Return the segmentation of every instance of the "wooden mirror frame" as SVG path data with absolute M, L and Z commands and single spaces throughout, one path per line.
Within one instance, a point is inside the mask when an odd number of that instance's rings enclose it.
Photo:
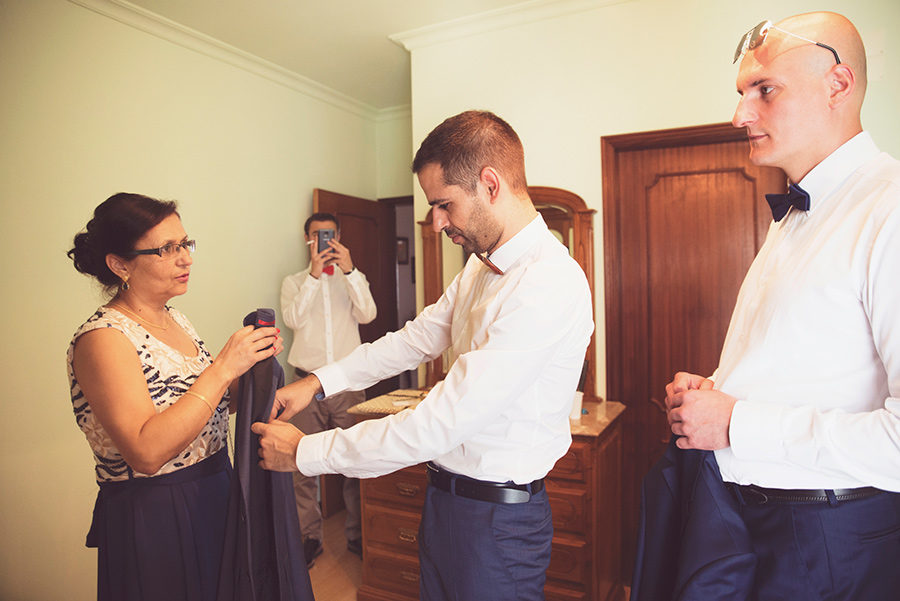
M 423 287 L 424 306 L 428 306 L 436 302 L 443 295 L 442 268 L 443 261 L 442 250 L 442 241 L 441 234 L 434 231 L 432 225 L 432 209 L 429 210 L 424 220 L 417 222 L 421 229 L 422 249 Z M 438 357 L 426 365 L 425 386 L 430 388 L 443 378 L 445 374 L 443 367 L 442 357 Z
M 550 229 L 559 232 L 563 240 L 567 244 L 573 257 L 583 269 L 588 281 L 593 307 L 594 288 L 593 217 L 597 210 L 588 208 L 584 200 L 579 196 L 569 191 L 554 187 L 528 186 L 529 194 L 536 209 L 541 213 Z M 587 362 L 587 372 L 583 390 L 585 400 L 598 401 L 596 393 L 596 367 L 595 332 L 591 336 L 585 358 Z M 570 223 L 571 240 L 568 233 L 558 229 L 560 223 Z
M 587 278 L 593 305 L 594 287 L 593 218 L 596 210 L 588 208 L 583 199 L 572 192 L 554 187 L 529 186 L 528 192 L 536 208 L 542 215 L 551 229 L 557 229 L 559 223 L 571 223 L 571 240 L 568 239 L 568 232 L 560 232 L 573 257 L 583 269 Z M 425 307 L 438 301 L 443 292 L 442 263 L 442 235 L 433 231 L 431 209 L 419 223 L 423 246 L 422 258 L 424 298 Z M 599 400 L 596 394 L 596 364 L 595 333 L 592 333 L 585 358 L 588 366 L 584 387 L 585 400 L 594 401 Z M 439 357 L 427 364 L 425 386 L 431 387 L 445 376 L 442 359 Z

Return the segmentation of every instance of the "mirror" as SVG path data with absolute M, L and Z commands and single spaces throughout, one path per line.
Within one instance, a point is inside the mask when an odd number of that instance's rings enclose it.
M 551 232 L 562 244 L 568 248 L 571 254 L 573 253 L 571 236 L 572 224 L 572 216 L 567 212 L 559 207 L 546 205 L 536 206 L 536 208 L 543 218 Z
M 587 207 L 583 199 L 574 193 L 559 188 L 531 186 L 527 189 L 535 207 L 542 216 L 553 234 L 569 249 L 570 254 L 579 264 L 585 272 L 592 298 L 594 299 L 593 216 L 596 211 Z M 585 400 L 597 401 L 596 388 L 596 364 L 595 335 L 592 334 L 585 358 L 587 365 L 584 387 Z
M 583 199 L 571 192 L 562 189 L 550 187 L 531 186 L 527 189 L 535 207 L 541 214 L 551 231 L 569 250 L 572 257 L 580 264 L 586 275 L 591 293 L 594 299 L 593 216 L 596 211 L 588 208 Z M 443 291 L 443 267 L 442 236 L 433 232 L 431 209 L 424 220 L 419 222 L 423 245 L 422 257 L 424 285 L 424 301 L 426 306 L 437 301 Z M 587 365 L 584 389 L 585 400 L 597 401 L 595 379 L 596 361 L 595 338 L 593 333 L 585 357 Z M 426 365 L 425 386 L 432 386 L 444 377 L 443 360 L 438 358 Z

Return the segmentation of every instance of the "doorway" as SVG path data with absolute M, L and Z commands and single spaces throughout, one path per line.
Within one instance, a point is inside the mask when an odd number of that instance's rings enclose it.
M 377 317 L 370 323 L 359 326 L 361 342 L 370 342 L 397 328 L 399 308 L 409 305 L 408 295 L 412 296 L 413 312 L 415 308 L 415 295 L 414 282 L 409 286 L 398 286 L 401 272 L 397 252 L 398 232 L 412 231 L 412 196 L 387 199 L 380 202 L 315 188 L 313 195 L 313 212 L 326 212 L 334 215 L 340 220 L 342 237 L 349 249 L 355 266 L 366 276 L 377 308 Z M 344 509 L 342 492 L 343 476 L 331 474 L 321 477 L 319 490 L 322 515 L 326 519 Z M 370 399 L 403 386 L 405 373 L 382 381 L 366 389 L 366 397 Z M 409 225 L 397 223 L 404 218 L 405 212 L 399 209 L 409 204 Z M 406 295 L 401 306 L 399 299 L 401 294 Z
M 411 220 L 412 197 L 399 197 L 375 201 L 315 188 L 313 199 L 313 211 L 335 214 L 341 222 L 342 238 L 347 240 L 355 266 L 366 275 L 377 309 L 377 317 L 370 323 L 359 326 L 361 342 L 373 342 L 388 332 L 398 329 L 398 315 L 400 310 L 408 312 L 409 302 L 415 310 L 415 288 L 409 272 L 411 267 L 414 275 L 413 239 L 408 238 L 406 257 L 398 256 L 398 240 L 401 236 L 398 232 L 410 232 L 414 229 Z M 401 386 L 401 376 L 396 376 L 379 382 L 366 390 L 367 399 L 395 390 Z M 402 219 L 406 203 L 409 207 L 410 223 L 398 226 L 398 219 Z
M 623 486 L 623 569 L 625 582 L 630 582 L 635 551 L 642 478 L 662 454 L 671 435 L 664 409 L 665 387 L 677 370 L 709 375 L 714 371 L 740 285 L 762 242 L 772 218 L 762 194 L 786 189 L 786 177 L 780 169 L 758 167 L 750 163 L 746 132 L 728 123 L 606 137 L 602 138 L 603 204 L 606 310 L 607 398 L 625 404 Z
M 380 203 L 387 204 L 392 207 L 395 227 L 395 284 L 397 309 L 395 325 L 392 330 L 402 329 L 407 322 L 415 318 L 417 314 L 416 295 L 416 269 L 415 238 L 416 234 L 413 201 L 413 196 L 404 196 L 378 199 Z M 398 388 L 419 388 L 418 371 L 414 369 L 398 374 Z

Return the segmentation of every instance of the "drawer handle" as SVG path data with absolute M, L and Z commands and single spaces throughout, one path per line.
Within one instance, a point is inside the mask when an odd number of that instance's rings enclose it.
M 414 583 L 418 583 L 419 579 L 419 575 L 418 572 L 413 572 L 402 570 L 399 573 L 400 578 L 405 581 Z
M 398 528 L 398 537 L 402 542 L 411 543 L 417 543 L 417 534 L 415 531 L 405 528 Z
M 416 485 L 401 482 L 396 484 L 396 487 L 400 495 L 408 497 L 415 497 L 420 492 L 420 487 Z

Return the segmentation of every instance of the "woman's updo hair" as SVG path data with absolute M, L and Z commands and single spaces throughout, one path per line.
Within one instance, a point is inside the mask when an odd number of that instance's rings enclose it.
M 139 194 L 125 193 L 116 193 L 95 208 L 93 217 L 86 226 L 85 230 L 74 237 L 73 248 L 67 252 L 79 272 L 95 277 L 109 291 L 120 285 L 120 280 L 107 266 L 105 256 L 110 253 L 127 258 L 134 249 L 136 242 L 147 232 L 171 215 L 178 214 L 175 201 L 162 201 Z

